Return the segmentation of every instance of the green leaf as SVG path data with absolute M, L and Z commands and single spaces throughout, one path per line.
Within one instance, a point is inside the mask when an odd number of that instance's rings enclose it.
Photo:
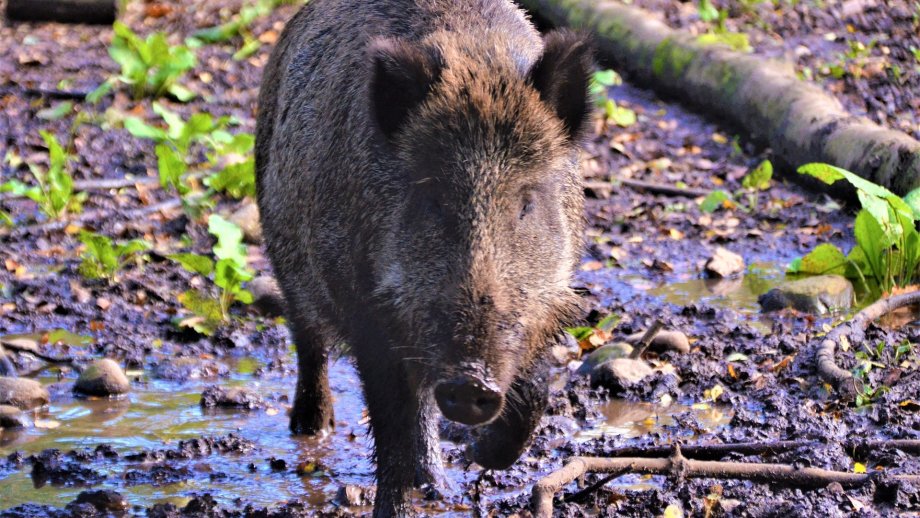
M 74 105 L 72 101 L 66 101 L 59 103 L 53 107 L 44 109 L 37 112 L 36 117 L 45 120 L 53 121 L 62 119 L 72 113 Z
M 239 199 L 246 196 L 255 196 L 255 171 L 254 160 L 251 158 L 244 162 L 235 164 L 228 166 L 221 171 L 205 179 L 204 184 L 218 192 L 225 192 L 234 198 Z
M 712 5 L 711 0 L 699 0 L 698 8 L 700 20 L 704 22 L 711 22 L 718 19 L 719 13 L 717 9 Z
M 913 220 L 920 220 L 920 188 L 918 188 L 913 190 L 903 197 L 903 201 L 909 206 L 913 213 Z
M 169 86 L 168 91 L 178 102 L 188 102 L 194 99 L 197 95 L 195 92 L 181 85 L 177 84 L 173 84 Z
M 742 186 L 745 188 L 757 190 L 766 190 L 770 188 L 773 172 L 773 168 L 772 164 L 769 160 L 765 160 L 756 168 L 745 176 L 742 181 Z
M 218 215 L 212 214 L 208 219 L 208 231 L 217 238 L 217 243 L 213 249 L 214 255 L 220 260 L 226 259 L 231 261 L 235 264 L 244 267 L 247 263 L 246 251 L 245 247 L 242 243 L 243 239 L 243 234 L 240 227 Z
M 605 114 L 607 119 L 621 127 L 627 127 L 637 123 L 637 118 L 636 114 L 633 110 L 619 106 L 613 100 L 608 99 L 605 104 Z
M 135 137 L 145 139 L 153 140 L 157 142 L 162 142 L 168 139 L 168 135 L 164 130 L 147 124 L 140 119 L 135 117 L 126 117 L 123 122 L 125 129 Z
M 190 272 L 198 274 L 207 277 L 214 271 L 214 263 L 209 257 L 197 254 L 189 253 L 168 254 L 168 258 L 179 263 L 185 269 Z
M 862 250 L 866 262 L 879 285 L 884 291 L 889 291 L 891 287 L 887 281 L 886 274 L 886 253 L 891 244 L 877 221 L 866 209 L 859 211 L 854 223 L 854 232 L 857 243 Z
M 114 86 L 114 81 L 108 79 L 102 83 L 95 89 L 86 96 L 86 101 L 92 105 L 98 104 L 101 99 L 110 93 Z
M 161 187 L 165 189 L 171 187 L 175 188 L 178 193 L 183 196 L 192 190 L 183 182 L 182 178 L 187 170 L 187 165 L 177 151 L 167 144 L 158 144 L 155 149 L 158 160 L 158 170 Z
M 233 54 L 232 58 L 237 61 L 241 61 L 247 59 L 258 51 L 261 47 L 261 42 L 257 39 L 251 39 L 245 43 L 237 52 Z
M 799 265 L 796 273 L 813 274 L 817 275 L 824 274 L 838 274 L 842 275 L 845 273 L 847 260 L 844 254 L 837 246 L 827 243 L 819 245 L 802 259 Z
M 215 266 L 215 284 L 228 292 L 235 294 L 239 291 L 243 282 L 247 282 L 253 278 L 253 274 L 248 271 L 239 265 L 232 259 L 220 259 Z
M 700 208 L 703 212 L 708 213 L 714 212 L 723 206 L 725 201 L 731 200 L 731 195 L 723 190 L 715 190 L 708 195 L 700 204 Z

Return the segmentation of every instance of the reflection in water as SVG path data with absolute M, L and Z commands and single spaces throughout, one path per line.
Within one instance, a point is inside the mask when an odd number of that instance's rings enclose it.
M 293 437 L 289 434 L 286 408 L 277 403 L 269 410 L 241 411 L 221 410 L 204 412 L 199 406 L 200 394 L 208 383 L 199 381 L 182 383 L 149 379 L 135 384 L 133 392 L 124 400 L 80 399 L 65 396 L 34 416 L 38 421 L 59 422 L 56 428 L 31 428 L 20 431 L 0 430 L 0 455 L 5 456 L 18 450 L 30 455 L 51 447 L 66 451 L 73 449 L 92 449 L 101 444 L 111 444 L 121 455 L 146 449 L 172 449 L 181 440 L 236 433 L 257 444 L 254 452 L 213 455 L 186 461 L 168 461 L 174 466 L 187 468 L 192 474 L 188 480 L 164 485 L 126 485 L 122 479 L 127 471 L 149 469 L 150 465 L 120 461 L 95 461 L 86 466 L 107 475 L 106 481 L 96 488 L 114 489 L 122 493 L 130 504 L 147 506 L 168 502 L 182 506 L 192 495 L 207 492 L 222 504 L 234 507 L 236 498 L 256 506 L 272 506 L 294 499 L 306 500 L 321 507 L 333 498 L 341 484 L 373 485 L 373 473 L 364 426 L 360 424 L 363 406 L 358 379 L 348 361 L 339 361 L 332 366 L 330 375 L 336 400 L 337 431 L 324 438 Z M 47 504 L 62 507 L 87 488 L 46 486 L 35 489 L 27 467 L 9 472 L 0 471 L 0 511 L 25 503 Z M 236 374 L 227 384 L 244 384 L 265 396 L 289 394 L 295 382 L 293 377 L 259 380 Z M 303 476 L 296 475 L 294 467 L 301 462 L 316 462 L 331 469 Z M 287 460 L 288 469 L 278 472 L 271 470 L 267 460 L 273 456 Z M 245 361 L 237 371 L 252 372 L 258 364 Z M 464 480 L 467 474 L 451 469 L 454 480 Z
M 642 402 L 636 402 L 619 399 L 613 399 L 600 406 L 601 417 L 578 434 L 579 438 L 586 440 L 604 436 L 615 436 L 627 439 L 632 439 L 650 435 L 665 436 L 676 432 L 682 434 L 693 434 L 694 430 L 678 425 L 677 418 L 683 414 L 688 414 L 694 418 L 697 424 L 697 431 L 711 432 L 729 424 L 733 415 L 731 408 L 723 408 L 717 405 L 701 404 L 689 406 L 675 403 L 666 406 Z M 677 427 L 676 431 L 668 427 Z

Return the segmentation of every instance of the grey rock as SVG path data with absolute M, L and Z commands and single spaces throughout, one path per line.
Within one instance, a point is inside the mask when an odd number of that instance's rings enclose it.
M 263 398 L 258 394 L 246 388 L 240 387 L 222 387 L 213 385 L 206 388 L 202 394 L 200 405 L 205 408 L 222 407 L 229 407 L 251 409 L 261 408 L 265 406 Z
M 155 368 L 153 373 L 155 377 L 159 379 L 183 381 L 193 379 L 212 379 L 227 375 L 229 371 L 228 367 L 221 363 L 211 360 L 187 357 L 180 357 L 165 360 Z
M 590 374 L 598 365 L 611 360 L 621 358 L 628 358 L 633 350 L 632 345 L 626 342 L 615 342 L 603 346 L 591 352 L 584 360 L 582 364 L 576 372 L 582 374 Z
M 683 332 L 675 330 L 660 330 L 650 343 L 648 350 L 655 352 L 659 352 L 671 351 L 683 354 L 688 353 L 690 349 L 689 339 Z M 634 346 L 640 342 L 645 332 L 640 332 L 627 336 L 626 341 Z
M 27 410 L 42 406 L 49 403 L 50 399 L 49 393 L 39 382 L 24 378 L 0 377 L 0 404 L 15 406 L 23 410 Z
M 375 487 L 364 487 L 352 484 L 347 484 L 340 487 L 335 500 L 337 504 L 353 507 L 372 505 L 375 497 Z
M 603 386 L 615 393 L 620 391 L 636 383 L 640 382 L 654 373 L 651 367 L 641 360 L 625 358 L 617 358 L 597 365 L 591 372 L 591 384 L 597 386 Z
M 247 243 L 254 244 L 262 244 L 262 230 L 258 208 L 254 202 L 247 201 L 228 217 L 228 221 L 232 222 L 242 229 L 244 239 Z
M 838 275 L 821 275 L 801 279 L 785 283 L 760 296 L 758 300 L 763 312 L 768 312 L 791 308 L 804 313 L 823 314 L 832 311 L 849 309 L 853 304 L 855 296 L 852 284 L 845 278 Z
M 110 359 L 101 359 L 90 364 L 80 375 L 74 387 L 74 392 L 81 395 L 105 397 L 123 395 L 130 391 L 130 382 L 118 363 Z

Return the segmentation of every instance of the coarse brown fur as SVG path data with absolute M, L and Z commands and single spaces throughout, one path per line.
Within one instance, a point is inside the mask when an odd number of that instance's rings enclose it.
M 295 433 L 318 433 L 334 424 L 326 370 L 327 346 L 342 339 L 352 347 L 364 388 L 376 445 L 378 489 L 374 515 L 407 514 L 406 492 L 414 483 L 442 483 L 432 386 L 463 371 L 493 383 L 504 399 L 501 414 L 479 428 L 479 441 L 471 446 L 472 459 L 491 467 L 506 467 L 521 453 L 545 406 L 544 355 L 563 323 L 574 315 L 578 303 L 568 283 L 582 251 L 583 201 L 576 146 L 586 114 L 586 88 L 591 53 L 581 39 L 563 32 L 541 38 L 519 9 L 506 0 L 313 0 L 290 21 L 267 65 L 260 100 L 256 151 L 259 203 L 267 250 L 287 304 L 287 315 L 298 350 L 300 374 L 290 426 Z

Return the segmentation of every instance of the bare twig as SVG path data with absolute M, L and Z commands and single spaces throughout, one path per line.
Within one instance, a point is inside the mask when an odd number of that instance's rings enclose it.
M 656 319 L 642 337 L 630 354 L 630 359 L 637 359 L 642 355 L 662 328 L 663 324 L 660 320 Z
M 80 180 L 74 181 L 73 186 L 74 191 L 80 192 L 89 191 L 102 191 L 132 187 L 138 185 L 157 185 L 160 180 L 156 177 L 143 176 L 135 178 L 108 178 L 88 180 Z M 0 195 L 0 201 L 4 201 L 22 198 L 24 196 L 11 193 L 4 193 Z
M 697 189 L 680 187 L 637 180 L 629 179 L 614 178 L 613 183 L 609 182 L 586 182 L 584 186 L 596 191 L 611 191 L 616 187 L 617 183 L 635 190 L 648 192 L 654 194 L 659 194 L 668 196 L 694 198 L 705 197 L 709 195 L 709 191 Z
M 909 454 L 920 455 L 920 440 L 914 439 L 892 439 L 890 440 L 857 440 L 849 441 L 846 445 L 846 450 L 860 456 L 869 457 L 873 451 L 885 448 L 890 448 L 897 449 Z
M 692 460 L 683 456 L 679 447 L 675 447 L 673 454 L 667 458 L 618 458 L 574 457 L 561 468 L 540 480 L 533 488 L 532 503 L 534 514 L 537 518 L 551 518 L 553 511 L 553 498 L 555 493 L 573 481 L 589 472 L 606 473 L 617 475 L 633 473 L 664 475 L 677 479 L 693 478 L 737 479 L 786 485 L 798 488 L 807 487 L 822 487 L 835 482 L 844 487 L 858 487 L 872 480 L 876 475 L 833 471 L 809 467 L 801 468 L 784 464 L 750 463 Z M 891 479 L 920 484 L 920 475 L 889 475 Z
M 3 348 L 12 351 L 31 354 L 37 358 L 49 363 L 60 364 L 71 364 L 75 362 L 75 359 L 71 357 L 54 357 L 43 353 L 38 350 L 37 347 L 29 347 L 21 345 L 15 341 L 0 339 L 0 351 L 1 353 Z
M 899 308 L 920 303 L 920 290 L 887 297 L 872 304 L 863 309 L 847 322 L 838 326 L 826 335 L 815 347 L 815 355 L 816 367 L 819 377 L 831 386 L 842 398 L 853 398 L 858 392 L 857 382 L 852 373 L 839 367 L 835 361 L 836 348 L 844 341 L 854 345 L 864 341 L 866 328 L 875 320 Z
M 803 448 L 815 448 L 823 444 L 817 441 L 803 440 L 793 441 L 762 442 L 692 445 L 681 445 L 681 452 L 685 457 L 703 460 L 713 460 L 720 459 L 730 454 L 747 455 L 771 455 Z M 639 446 L 619 448 L 602 453 L 604 457 L 664 457 L 673 453 L 674 445 L 664 445 L 662 446 Z
M 14 229 L 11 234 L 14 239 L 29 235 L 49 233 L 62 230 L 70 225 L 98 221 L 117 219 L 122 219 L 126 220 L 142 218 L 153 213 L 169 210 L 181 206 L 182 199 L 176 198 L 160 203 L 136 209 L 126 211 L 114 210 L 101 210 L 83 213 L 73 218 L 22 227 Z

